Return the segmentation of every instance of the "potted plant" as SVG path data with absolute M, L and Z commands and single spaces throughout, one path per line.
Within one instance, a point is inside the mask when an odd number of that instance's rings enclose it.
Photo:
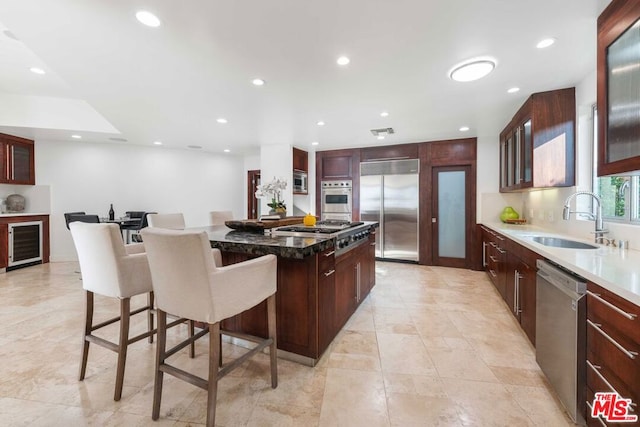
M 255 193 L 256 198 L 262 199 L 263 198 L 271 198 L 271 202 L 267 204 L 271 209 L 269 213 L 271 215 L 278 214 L 282 218 L 286 216 L 286 205 L 282 197 L 282 191 L 286 189 L 287 183 L 285 179 L 275 178 L 270 182 L 257 186 L 257 190 Z

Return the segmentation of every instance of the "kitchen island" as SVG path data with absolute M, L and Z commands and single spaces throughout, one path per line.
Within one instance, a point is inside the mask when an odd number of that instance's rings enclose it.
M 232 230 L 224 226 L 199 227 L 191 229 L 207 231 L 212 247 L 221 249 L 224 266 L 267 254 L 275 254 L 278 258 L 277 289 L 277 334 L 279 355 L 312 366 L 317 362 L 331 342 L 375 284 L 375 233 L 378 223 L 368 222 L 358 228 L 361 239 L 352 242 L 346 250 L 335 238 L 318 235 L 300 237 L 292 236 L 278 236 L 261 233 Z M 223 322 L 222 327 L 227 330 L 266 337 L 267 330 L 266 302 Z

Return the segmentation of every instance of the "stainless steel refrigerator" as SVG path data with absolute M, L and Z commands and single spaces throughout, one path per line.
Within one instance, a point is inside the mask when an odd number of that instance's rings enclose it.
M 376 258 L 393 259 L 408 261 L 418 261 L 418 240 L 419 164 L 418 159 L 365 162 L 360 164 L 360 219 L 364 221 L 378 221 L 380 226 L 376 243 Z

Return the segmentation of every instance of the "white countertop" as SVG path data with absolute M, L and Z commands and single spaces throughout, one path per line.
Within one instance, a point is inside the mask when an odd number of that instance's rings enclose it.
M 48 213 L 43 213 L 23 212 L 8 212 L 4 213 L 0 213 L 0 217 L 7 217 L 26 216 L 36 216 L 51 215 Z
M 621 249 L 597 244 L 598 249 L 573 249 L 545 246 L 532 240 L 533 235 L 558 237 L 593 244 L 593 241 L 588 241 L 559 233 L 546 231 L 542 228 L 529 225 L 515 225 L 499 223 L 483 223 L 483 225 L 508 237 L 525 247 L 589 280 L 637 305 L 640 305 L 640 251 L 629 249 Z

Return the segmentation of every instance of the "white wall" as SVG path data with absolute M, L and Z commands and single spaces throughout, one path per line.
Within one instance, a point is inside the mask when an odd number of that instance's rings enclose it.
M 79 211 L 106 216 L 112 202 L 117 216 L 121 216 L 128 210 L 155 211 L 161 213 L 180 212 L 184 214 L 187 227 L 205 225 L 209 223 L 208 212 L 212 210 L 231 210 L 236 218 L 244 218 L 246 209 L 244 200 L 246 175 L 243 158 L 229 155 L 216 155 L 203 152 L 167 149 L 160 147 L 129 146 L 121 144 L 98 144 L 79 142 L 35 141 L 36 177 L 38 184 L 49 187 L 51 204 L 51 261 L 60 261 L 77 259 L 71 237 L 65 226 L 63 212 Z

